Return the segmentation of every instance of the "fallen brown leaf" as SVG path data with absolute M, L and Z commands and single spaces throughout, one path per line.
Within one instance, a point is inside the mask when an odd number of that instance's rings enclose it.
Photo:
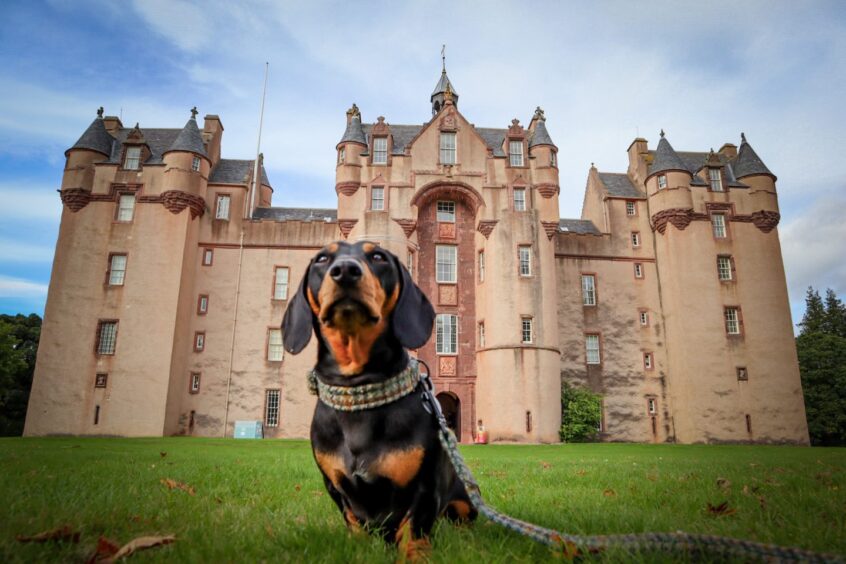
M 578 476 L 582 476 L 586 475 L 586 471 L 582 469 L 581 469 L 576 472 L 577 477 Z
M 69 525 L 65 525 L 51 530 L 41 532 L 31 536 L 17 535 L 16 540 L 23 543 L 31 542 L 42 543 L 50 541 L 61 542 L 68 542 L 79 543 L 80 531 L 74 531 Z
M 547 469 L 551 468 L 551 464 L 550 463 L 545 461 L 541 461 L 541 465 L 543 469 Z
M 718 478 L 716 482 L 717 486 L 724 490 L 729 490 L 731 487 L 731 481 L 725 478 Z
M 609 488 L 610 489 L 606 489 L 603 491 L 603 495 L 606 497 L 613 497 L 617 495 L 615 491 L 614 490 Z
M 301 491 L 301 486 L 298 484 L 296 484 L 294 489 L 298 492 Z
M 195 495 L 195 491 L 193 487 L 178 481 L 174 480 L 170 478 L 165 478 L 160 480 L 161 483 L 166 486 L 169 490 L 178 489 L 182 490 L 193 496 Z
M 167 452 L 163 451 L 160 451 L 160 456 L 161 458 L 165 458 L 167 456 Z
M 716 506 L 712 505 L 711 503 L 707 503 L 707 509 L 710 514 L 717 516 L 729 516 L 735 514 L 737 511 L 737 509 L 729 507 L 728 502 L 729 501 L 725 501 L 720 504 Z
M 654 482 L 657 481 L 658 478 L 657 474 L 649 473 L 651 474 L 647 474 L 646 478 L 650 481 Z
M 109 563 L 131 555 L 132 554 L 139 551 L 165 545 L 175 542 L 176 537 L 171 535 L 169 536 L 155 536 L 139 537 L 131 541 L 123 546 L 110 558 L 103 560 L 104 563 Z
M 764 496 L 760 495 L 761 496 L 757 496 L 758 501 L 761 509 L 765 509 L 766 507 L 766 500 Z
M 86 562 L 86 564 L 95 564 L 111 558 L 120 550 L 120 546 L 117 542 L 102 536 L 100 536 L 97 542 L 97 546 L 94 553 Z

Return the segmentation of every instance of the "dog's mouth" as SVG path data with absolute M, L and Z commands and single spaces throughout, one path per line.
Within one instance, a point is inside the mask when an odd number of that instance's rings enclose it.
M 339 329 L 347 333 L 355 333 L 358 328 L 375 325 L 380 321 L 381 316 L 374 312 L 371 306 L 357 299 L 348 296 L 344 296 L 333 302 L 324 308 L 320 320 L 325 326 Z

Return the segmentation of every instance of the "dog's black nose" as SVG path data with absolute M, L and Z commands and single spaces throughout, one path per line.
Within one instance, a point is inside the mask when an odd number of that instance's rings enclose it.
M 329 271 L 329 275 L 341 286 L 355 284 L 362 276 L 362 271 L 358 262 L 352 259 L 337 259 Z

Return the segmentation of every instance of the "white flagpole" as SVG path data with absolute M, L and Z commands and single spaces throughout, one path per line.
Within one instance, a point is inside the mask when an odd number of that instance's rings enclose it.
M 247 219 L 251 218 L 255 206 L 256 194 L 260 185 L 260 150 L 263 120 L 263 116 L 265 104 L 266 91 L 269 67 L 269 62 L 266 62 L 265 77 L 261 104 L 256 156 L 254 166 L 251 194 Z

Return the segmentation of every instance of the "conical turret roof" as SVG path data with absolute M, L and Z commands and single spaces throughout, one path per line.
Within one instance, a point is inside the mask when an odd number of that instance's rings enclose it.
M 339 144 L 347 142 L 355 142 L 366 146 L 367 144 L 366 136 L 362 127 L 361 116 L 355 104 L 353 104 L 347 126 L 341 140 L 340 139 Z
M 429 100 L 434 100 L 435 96 L 439 94 L 444 94 L 447 90 L 448 86 L 454 100 L 458 98 L 458 94 L 448 77 L 446 71 L 444 69 L 436 86 Z
M 665 137 L 663 130 L 660 132 L 661 138 L 654 154 L 654 159 L 649 170 L 649 177 L 662 172 L 674 170 L 682 171 L 690 173 L 682 160 L 675 151 Z
M 759 157 L 745 138 L 745 134 L 741 133 L 741 144 L 738 152 L 738 156 L 732 164 L 733 171 L 736 178 L 740 179 L 746 176 L 759 175 L 767 175 L 776 178 Z
M 545 126 L 545 118 L 542 111 L 539 107 L 536 111 L 535 116 L 537 118 L 537 122 L 535 126 L 534 132 L 529 142 L 529 148 L 540 145 L 548 145 L 555 146 Z
M 165 153 L 173 151 L 179 151 L 190 152 L 204 156 L 207 156 L 204 146 L 202 135 L 198 127 L 194 112 L 197 110 L 193 109 L 192 116 L 187 122 L 174 141 Z
M 98 111 L 98 115 L 82 135 L 76 142 L 66 153 L 75 149 L 85 149 L 98 152 L 108 157 L 111 153 L 112 145 L 115 139 L 106 131 L 102 116 L 102 107 Z

